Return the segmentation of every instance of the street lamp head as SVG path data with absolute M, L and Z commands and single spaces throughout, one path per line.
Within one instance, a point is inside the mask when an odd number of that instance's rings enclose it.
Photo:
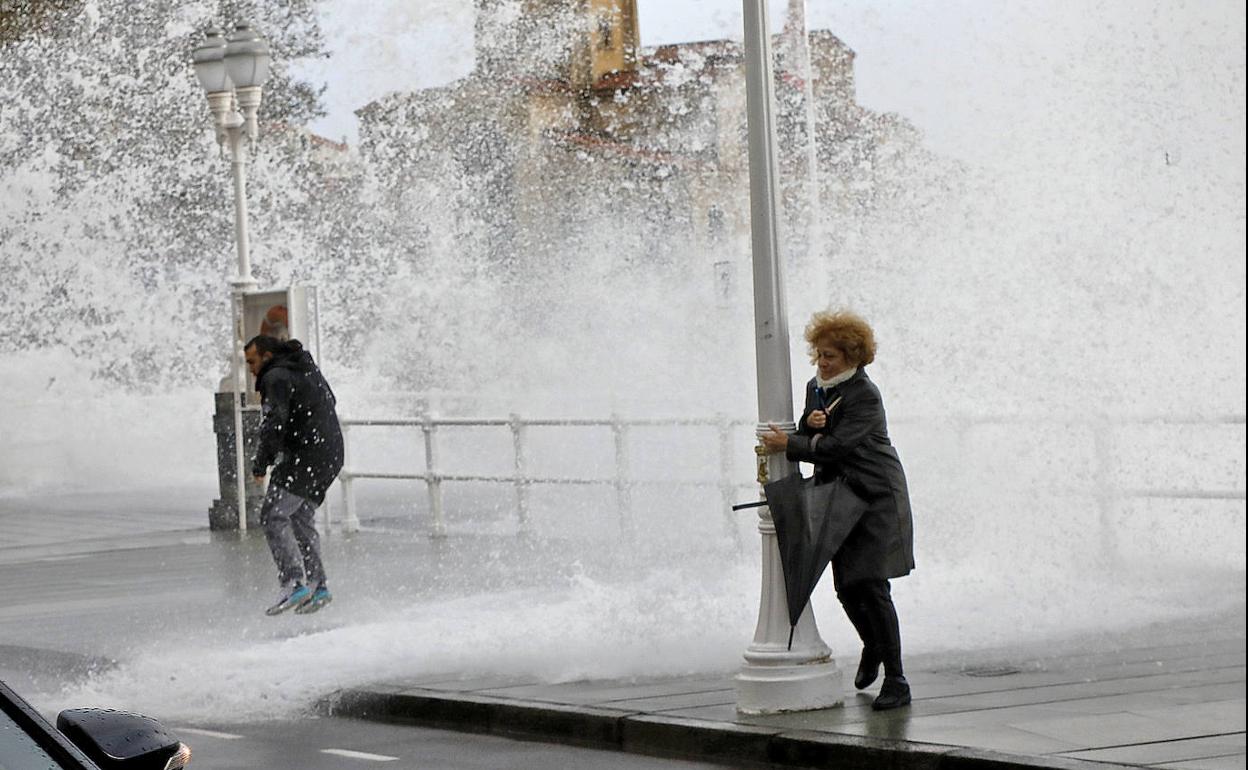
M 205 33 L 205 38 L 193 53 L 193 62 L 196 74 L 202 86 L 208 94 L 232 91 L 233 86 L 227 71 L 225 60 L 227 41 L 222 31 L 218 29 L 208 29 Z
M 229 77 L 237 89 L 263 86 L 269 75 L 270 49 L 267 41 L 255 31 L 247 21 L 238 21 L 235 26 L 235 30 L 229 34 L 224 53 L 225 64 Z

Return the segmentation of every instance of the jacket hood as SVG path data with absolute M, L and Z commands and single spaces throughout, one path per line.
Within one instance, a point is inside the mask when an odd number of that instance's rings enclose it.
M 298 372 L 316 371 L 316 367 L 310 353 L 304 349 L 297 340 L 290 340 L 287 344 L 287 349 L 274 354 L 261 368 L 256 377 L 256 390 L 261 391 L 261 382 L 269 371 L 275 369 L 285 369 Z

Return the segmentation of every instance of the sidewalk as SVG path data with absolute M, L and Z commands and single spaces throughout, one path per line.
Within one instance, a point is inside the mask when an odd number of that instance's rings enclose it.
M 1146 629 L 1133 635 L 1137 644 L 1095 654 L 1058 655 L 976 670 L 943 667 L 934 659 L 910 661 L 910 678 L 916 699 L 910 707 L 880 714 L 870 710 L 871 694 L 848 691 L 843 708 L 763 717 L 736 714 L 731 676 L 632 682 L 589 681 L 554 685 L 504 679 L 412 681 L 349 689 L 322 702 L 328 713 L 708 760 L 842 768 L 1075 768 L 1143 766 L 1191 770 L 1226 770 L 1245 767 L 1245 682 L 1244 619 L 1241 615 L 1183 627 Z M 1170 636 L 1170 644 L 1149 643 Z
M 731 672 L 685 678 L 550 684 L 528 679 L 456 677 L 452 674 L 325 689 L 319 708 L 330 713 L 652 754 L 688 757 L 738 766 L 754 763 L 845 768 L 1088 768 L 1121 766 L 1221 770 L 1245 766 L 1245 616 L 1243 605 L 1228 615 L 1108 633 L 1094 640 L 1050 645 L 1028 651 L 985 651 L 909 657 L 906 664 L 916 699 L 912 706 L 884 714 L 870 711 L 870 694 L 848 691 L 842 708 L 766 717 L 736 715 Z M 137 634 L 158 614 L 166 632 L 206 627 L 205 608 L 212 608 L 211 627 L 251 627 L 249 640 L 289 633 L 276 625 L 256 622 L 257 609 L 271 591 L 272 565 L 262 539 L 181 528 L 186 517 L 173 516 L 156 532 L 142 512 L 119 532 L 88 526 L 77 540 L 60 534 L 70 517 L 23 515 L 23 540 L 0 543 L 0 674 L 24 673 L 39 685 L 126 660 Z M 559 577 L 560 545 L 534 546 L 510 537 L 457 535 L 441 541 L 367 529 L 349 538 L 335 534 L 324 539 L 327 560 L 338 568 L 340 597 L 363 597 L 396 577 L 420 568 L 429 592 L 489 590 L 456 586 L 448 568 L 470 569 L 488 553 L 492 565 L 507 564 L 504 574 L 545 586 Z M 313 633 L 365 622 L 360 606 L 344 601 L 315 618 Z M 837 650 L 849 680 L 856 656 Z M 348 567 L 367 563 L 367 578 Z M 0 508 L 0 532 L 8 513 Z

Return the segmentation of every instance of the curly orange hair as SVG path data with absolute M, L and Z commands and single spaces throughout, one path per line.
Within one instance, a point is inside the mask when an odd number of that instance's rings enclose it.
M 873 363 L 876 352 L 876 344 L 872 328 L 863 318 L 848 310 L 815 312 L 805 329 L 804 336 L 808 344 L 812 363 L 817 361 L 816 349 L 820 343 L 834 346 L 842 351 L 850 363 L 859 366 Z

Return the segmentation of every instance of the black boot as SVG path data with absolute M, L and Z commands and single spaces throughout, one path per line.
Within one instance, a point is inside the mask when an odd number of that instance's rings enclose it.
M 877 711 L 894 709 L 911 703 L 911 693 L 909 685 L 904 676 L 894 677 L 886 676 L 878 696 L 872 704 L 872 708 Z
M 860 662 L 854 680 L 854 685 L 858 690 L 866 689 L 877 679 L 882 661 L 878 653 L 870 647 L 864 647 L 860 658 Z
M 868 687 L 877 679 L 882 659 L 877 650 L 865 599 L 852 588 L 838 588 L 838 597 L 846 614 L 863 642 L 863 648 L 858 669 L 854 679 L 855 688 L 862 689 Z
M 875 710 L 885 710 L 909 704 L 911 700 L 910 689 L 903 672 L 899 624 L 891 597 L 888 581 L 865 581 L 857 593 L 862 599 L 865 618 L 871 629 L 871 636 L 876 642 L 874 649 L 884 667 L 884 681 L 879 695 L 872 705 Z

